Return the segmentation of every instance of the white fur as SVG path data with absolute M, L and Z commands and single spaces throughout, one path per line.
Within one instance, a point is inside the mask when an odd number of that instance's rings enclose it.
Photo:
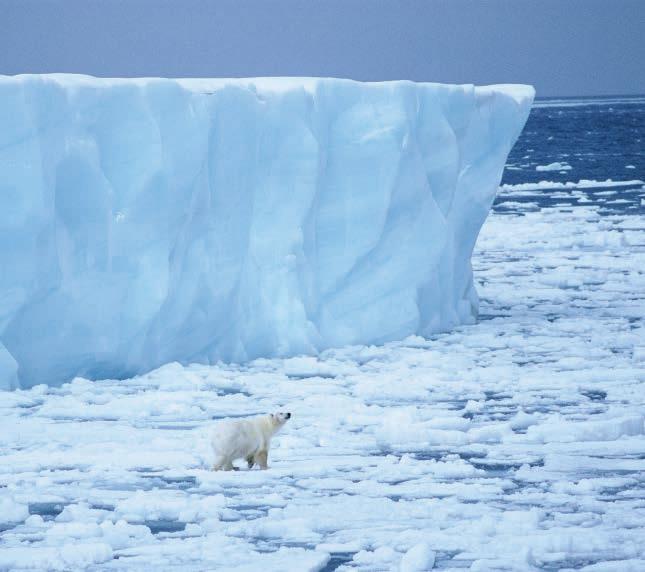
M 263 469 L 268 468 L 267 461 L 271 437 L 290 419 L 290 413 L 277 413 L 245 419 L 219 421 L 215 426 L 212 437 L 212 444 L 215 455 L 213 470 L 234 470 L 232 460 L 245 458 L 250 469 L 256 463 Z

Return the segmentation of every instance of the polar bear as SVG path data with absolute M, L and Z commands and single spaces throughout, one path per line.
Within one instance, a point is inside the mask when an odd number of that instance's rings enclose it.
M 291 418 L 291 413 L 284 413 L 280 412 L 246 419 L 228 420 L 221 421 L 216 424 L 212 437 L 212 445 L 215 455 L 213 470 L 236 470 L 231 461 L 242 457 L 248 462 L 248 467 L 252 468 L 254 464 L 258 464 L 263 470 L 268 468 L 267 462 L 270 440 L 275 433 L 280 430 L 287 420 Z

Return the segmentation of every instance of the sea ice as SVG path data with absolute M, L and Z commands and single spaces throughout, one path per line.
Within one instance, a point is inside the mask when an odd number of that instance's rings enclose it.
M 337 79 L 285 78 L 221 80 L 105 79 L 68 75 L 0 77 L 0 340 L 0 387 L 58 384 L 75 376 L 123 378 L 172 361 L 209 363 L 308 353 L 348 344 L 381 343 L 415 333 L 426 335 L 473 321 L 478 307 L 469 259 L 477 236 L 493 201 L 507 155 L 526 120 L 534 93 L 529 86 L 457 86 L 406 82 L 362 83 Z
M 4 490 L 2 495 L 0 493 L 0 527 L 6 524 L 16 524 L 24 521 L 28 518 L 29 514 L 27 505 L 18 503 L 9 495 Z
M 573 169 L 570 165 L 564 162 L 554 162 L 547 165 L 539 165 L 535 167 L 536 171 L 565 171 Z
M 435 559 L 435 554 L 431 549 L 429 545 L 425 543 L 419 543 L 406 552 L 401 559 L 399 569 L 400 572 L 425 572 L 430 570 L 434 567 Z
M 352 346 L 327 350 L 314 357 L 258 359 L 245 364 L 190 365 L 170 364 L 131 379 L 90 382 L 80 377 L 57 388 L 42 386 L 4 393 L 0 409 L 0 570 L 177 571 L 195 570 L 372 572 L 379 570 L 509 571 L 532 572 L 537 570 L 642 571 L 645 560 L 645 392 L 645 325 L 645 243 L 642 217 L 636 213 L 599 216 L 597 207 L 587 205 L 510 214 L 493 213 L 484 225 L 472 260 L 481 296 L 482 321 L 425 339 L 415 336 L 378 346 Z M 210 433 L 216 419 L 274 411 L 286 407 L 294 415 L 272 444 L 270 470 L 211 471 Z
M 608 178 L 604 181 L 586 180 L 584 179 L 577 182 L 570 181 L 563 183 L 561 182 L 543 181 L 536 183 L 502 184 L 499 189 L 504 193 L 517 193 L 525 191 L 556 189 L 600 188 L 618 187 L 642 185 L 645 181 L 640 180 L 614 181 Z

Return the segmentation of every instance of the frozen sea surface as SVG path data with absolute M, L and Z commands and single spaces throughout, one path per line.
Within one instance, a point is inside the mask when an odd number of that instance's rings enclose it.
M 315 358 L 257 360 L 244 366 L 168 365 L 132 380 L 91 382 L 81 379 L 57 388 L 43 386 L 2 395 L 0 422 L 0 570 L 233 570 L 262 571 L 495 570 L 645 571 L 645 240 L 643 156 L 637 153 L 624 161 L 635 166 L 622 176 L 611 170 L 618 158 L 601 158 L 608 168 L 600 175 L 559 154 L 564 145 L 547 123 L 536 125 L 534 163 L 522 169 L 522 178 L 508 178 L 480 235 L 473 261 L 480 299 L 480 323 L 426 340 L 415 337 L 383 346 L 332 349 Z M 213 419 L 277 410 L 288 409 L 295 415 L 274 441 L 267 471 L 211 472 L 208 436 Z M 537 172 L 534 166 L 566 161 L 573 168 L 565 174 Z M 552 106 L 536 109 L 528 125 L 542 112 L 558 111 Z M 588 105 L 600 113 L 607 105 Z M 584 105 L 561 107 L 579 112 Z

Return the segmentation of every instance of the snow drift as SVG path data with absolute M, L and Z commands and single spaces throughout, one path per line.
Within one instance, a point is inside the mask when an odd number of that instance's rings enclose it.
M 89 377 L 125 377 L 173 360 L 184 362 L 243 361 L 257 357 L 312 353 L 334 345 L 378 343 L 415 333 L 426 335 L 474 320 L 478 309 L 469 256 L 495 195 L 507 154 L 525 123 L 534 94 L 529 86 L 456 86 L 402 82 L 366 83 L 333 79 L 238 79 L 234 80 L 104 79 L 67 75 L 0 77 L 0 387 L 28 387 L 38 383 L 57 384 L 78 374 Z

